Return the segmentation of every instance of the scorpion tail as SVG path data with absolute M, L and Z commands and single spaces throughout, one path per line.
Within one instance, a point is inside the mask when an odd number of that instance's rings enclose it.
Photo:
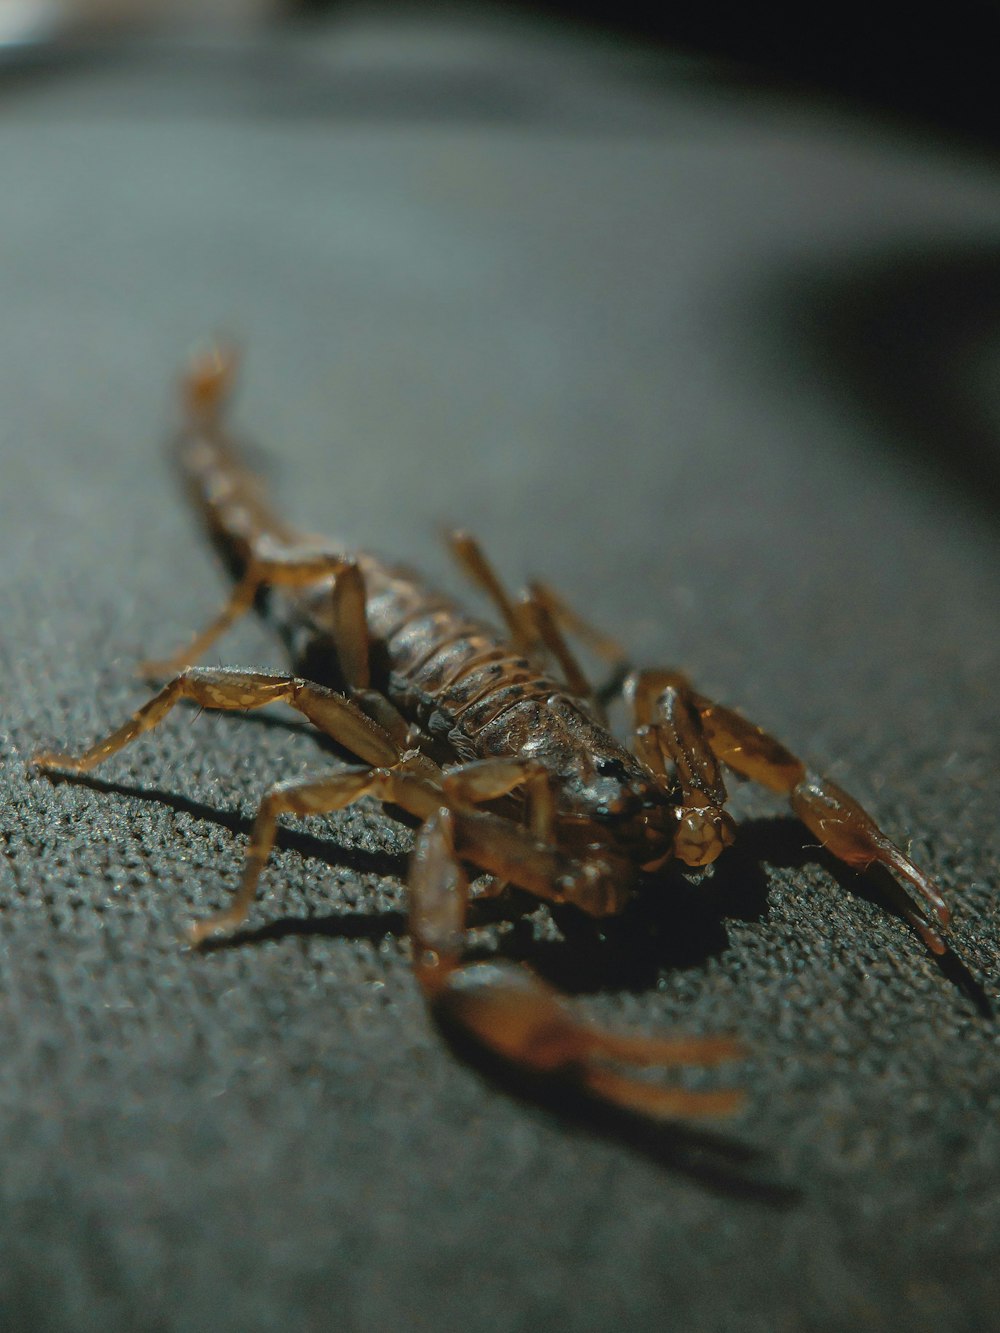
M 198 661 L 219 636 L 252 608 L 266 613 L 290 646 L 301 631 L 294 599 L 281 611 L 276 612 L 270 592 L 277 587 L 292 590 L 344 573 L 348 597 L 358 582 L 357 572 L 352 586 L 347 562 L 281 521 L 270 507 L 263 482 L 247 462 L 247 451 L 230 435 L 223 414 L 234 383 L 238 359 L 233 347 L 216 343 L 192 360 L 180 381 L 183 423 L 174 441 L 173 455 L 188 497 L 235 584 L 221 612 L 183 648 L 167 658 L 141 663 L 138 672 L 147 678 L 169 677 Z
M 278 518 L 267 503 L 264 482 L 248 467 L 243 450 L 227 431 L 224 412 L 236 381 L 239 357 L 234 345 L 218 342 L 193 356 L 182 376 L 180 387 L 183 421 L 172 451 L 190 503 L 200 516 L 213 543 L 234 577 L 241 577 L 261 540 L 284 544 L 294 542 L 297 534 Z
M 222 410 L 232 391 L 238 369 L 239 355 L 234 345 L 216 341 L 192 356 L 181 378 L 182 399 L 187 418 L 193 423 L 218 423 Z

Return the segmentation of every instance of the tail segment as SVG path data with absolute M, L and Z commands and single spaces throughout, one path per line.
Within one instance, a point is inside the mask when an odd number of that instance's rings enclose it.
M 222 416 L 236 377 L 238 359 L 234 348 L 218 343 L 194 358 L 180 381 L 184 423 L 172 449 L 189 500 L 200 515 L 214 544 L 233 576 L 238 578 L 245 570 L 253 547 L 264 537 L 285 545 L 294 542 L 297 535 L 274 514 L 266 500 L 263 482 L 247 466 L 238 447 L 226 430 Z

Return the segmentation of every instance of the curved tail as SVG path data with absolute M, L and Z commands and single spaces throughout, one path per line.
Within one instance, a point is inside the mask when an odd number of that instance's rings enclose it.
M 286 545 L 295 541 L 297 533 L 280 520 L 270 508 L 262 480 L 247 465 L 241 449 L 225 429 L 224 412 L 236 378 L 238 355 L 233 347 L 215 343 L 192 359 L 181 379 L 181 397 L 184 421 L 172 450 L 187 495 L 232 574 L 238 578 L 246 566 L 253 547 L 264 537 Z

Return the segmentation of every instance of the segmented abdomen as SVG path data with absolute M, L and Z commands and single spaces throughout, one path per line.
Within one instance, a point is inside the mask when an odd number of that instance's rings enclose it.
M 401 712 L 432 732 L 456 732 L 474 746 L 483 728 L 519 703 L 531 700 L 546 700 L 562 688 L 516 653 L 491 625 L 466 614 L 451 600 L 429 589 L 414 572 L 400 567 L 389 567 L 369 556 L 359 557 L 368 590 L 368 620 L 376 669 L 381 665 L 386 677 L 381 686 Z
M 545 727 L 540 711 L 564 688 L 529 665 L 493 627 L 464 613 L 456 603 L 430 589 L 417 574 L 404 566 L 388 565 L 372 555 L 357 555 L 367 592 L 366 614 L 371 642 L 372 686 L 385 694 L 406 718 L 433 734 L 446 733 L 456 749 L 479 754 L 516 753 Z M 210 421 L 206 428 L 184 432 L 176 443 L 176 457 L 189 493 L 234 577 L 241 577 L 256 545 L 265 537 L 280 547 L 296 547 L 304 540 L 269 509 L 260 480 L 245 467 L 239 448 Z M 274 589 L 268 599 L 273 619 L 285 637 L 298 671 L 319 681 L 332 683 L 337 677 L 329 582 L 295 593 Z M 508 718 L 514 726 L 489 725 Z

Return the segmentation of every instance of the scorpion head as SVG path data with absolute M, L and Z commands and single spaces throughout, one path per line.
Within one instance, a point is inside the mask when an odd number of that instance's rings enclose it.
M 672 856 L 694 867 L 709 865 L 733 840 L 733 824 L 727 813 L 713 806 L 684 804 L 668 779 L 647 767 L 640 759 L 619 745 L 603 728 L 590 727 L 575 717 L 570 723 L 573 743 L 549 751 L 549 762 L 558 774 L 558 813 L 561 841 L 577 845 L 601 846 L 641 868 L 654 869 Z
M 598 751 L 583 752 L 574 756 L 571 771 L 562 775 L 560 790 L 560 821 L 564 835 L 592 844 L 598 843 L 635 864 L 642 865 L 661 860 L 671 851 L 678 827 L 676 802 L 666 787 L 656 781 L 638 760 L 627 751 L 604 746 Z
M 605 755 L 589 757 L 588 771 L 578 773 L 578 781 L 571 786 L 580 823 L 587 828 L 590 838 L 645 869 L 654 870 L 671 857 L 696 868 L 711 864 L 734 839 L 734 827 L 729 814 L 710 805 L 698 806 L 682 804 L 666 783 L 637 764 L 627 752 L 625 759 Z
M 608 811 L 605 827 L 615 846 L 632 860 L 642 866 L 652 868 L 676 853 L 679 808 L 674 795 L 667 787 L 640 768 L 639 777 L 631 776 L 624 784 L 619 799 L 601 803 Z M 598 760 L 598 769 L 608 774 L 608 760 Z M 609 775 L 616 782 L 618 776 L 613 769 Z
M 520 753 L 539 759 L 554 776 L 559 842 L 568 849 L 601 848 L 636 867 L 653 870 L 673 856 L 692 866 L 707 866 L 733 839 L 732 823 L 728 815 L 712 806 L 701 808 L 681 804 L 680 797 L 667 778 L 652 770 L 571 701 L 558 697 L 550 700 L 543 719 L 529 707 L 523 714 L 524 736 L 515 736 Z

